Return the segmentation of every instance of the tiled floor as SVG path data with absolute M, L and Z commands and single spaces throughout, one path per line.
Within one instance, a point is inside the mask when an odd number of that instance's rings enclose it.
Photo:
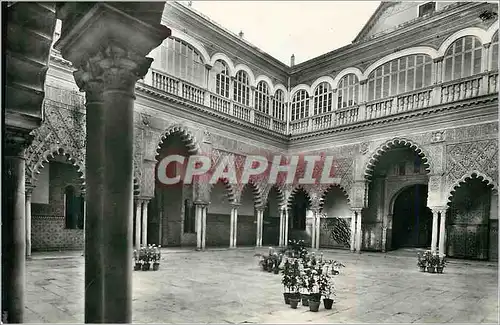
M 255 249 L 215 250 L 202 252 L 163 249 L 160 271 L 137 271 L 133 273 L 133 323 L 278 323 L 407 322 L 430 323 L 453 322 L 476 322 L 498 323 L 498 264 L 451 261 L 445 270 L 445 274 L 431 274 L 419 272 L 416 266 L 416 257 L 403 254 L 363 253 L 359 255 L 343 251 L 324 251 L 325 257 L 342 261 L 346 266 L 336 278 L 336 302 L 331 310 L 325 310 L 322 305 L 316 314 L 301 306 L 295 310 L 284 304 L 280 275 L 260 271 Z M 26 322 L 83 322 L 83 292 L 84 260 L 80 253 L 52 254 L 34 254 L 33 259 L 27 262 L 27 289 Z

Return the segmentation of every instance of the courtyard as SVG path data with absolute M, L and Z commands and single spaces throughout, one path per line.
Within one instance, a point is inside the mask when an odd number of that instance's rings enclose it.
M 199 252 L 187 249 L 162 249 L 162 259 L 159 271 L 134 271 L 133 276 L 133 323 L 366 323 L 393 322 L 442 323 L 498 323 L 498 267 L 497 263 L 450 260 L 443 274 L 420 273 L 418 269 L 414 252 L 397 251 L 385 254 L 364 252 L 360 255 L 340 250 L 322 250 L 325 258 L 338 260 L 346 266 L 336 278 L 336 293 L 334 307 L 326 311 L 322 304 L 318 313 L 310 312 L 308 307 L 299 306 L 295 311 L 284 303 L 281 276 L 261 271 L 256 253 L 267 253 L 266 249 L 239 248 L 235 249 L 215 249 Z M 79 251 L 57 253 L 33 253 L 33 259 L 27 262 L 27 285 L 25 322 L 36 323 L 84 323 L 84 259 Z

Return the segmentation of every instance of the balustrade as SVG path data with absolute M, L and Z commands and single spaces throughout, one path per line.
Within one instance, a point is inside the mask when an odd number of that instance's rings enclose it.
M 300 120 L 290 122 L 289 133 L 298 134 L 351 124 L 366 120 L 381 118 L 396 114 L 425 108 L 435 105 L 443 104 L 488 94 L 498 93 L 498 70 L 470 77 L 443 83 L 390 97 L 372 101 L 362 105 L 338 109 L 334 113 L 330 112 Z M 278 120 L 267 114 L 257 111 L 252 108 L 233 101 L 227 98 L 212 93 L 207 90 L 152 69 L 152 86 L 158 89 L 208 107 L 213 110 L 227 114 L 256 125 L 282 134 L 286 133 L 287 125 L 286 121 Z

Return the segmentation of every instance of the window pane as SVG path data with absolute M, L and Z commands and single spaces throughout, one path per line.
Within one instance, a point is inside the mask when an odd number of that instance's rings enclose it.
M 462 77 L 462 55 L 457 55 L 459 56 L 454 56 L 454 61 L 455 59 L 454 66 L 454 70 L 453 77 L 454 79 L 458 79 Z
M 464 62 L 462 78 L 463 77 L 471 76 L 472 60 L 472 53 L 470 52 L 468 52 L 464 54 Z
M 445 74 L 444 81 L 450 81 L 452 78 L 452 66 L 453 62 L 452 57 L 448 57 L 450 58 L 445 59 L 444 65 L 445 69 Z
M 481 72 L 482 55 L 482 51 L 481 49 L 474 51 L 474 72 L 472 73 L 476 74 Z
M 410 91 L 414 90 L 414 70 L 412 69 L 410 70 L 408 70 L 407 77 L 407 87 L 406 91 Z
M 422 88 L 423 84 L 423 66 L 418 66 L 416 69 L 416 79 L 415 88 L 417 89 Z
M 426 64 L 424 70 L 424 87 L 430 86 L 432 82 L 432 65 L 430 64 Z

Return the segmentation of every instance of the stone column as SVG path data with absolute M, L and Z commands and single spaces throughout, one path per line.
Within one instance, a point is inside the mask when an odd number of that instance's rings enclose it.
M 7 313 L 7 323 L 24 323 L 25 296 L 25 277 L 26 243 L 25 178 L 25 149 L 30 143 L 31 138 L 28 134 L 6 129 L 4 136 L 4 160 L 2 184 L 5 190 L 2 194 L 3 198 L 2 213 L 2 312 Z
M 356 239 L 356 212 L 354 211 L 352 211 L 351 223 L 350 228 L 351 232 L 350 245 L 350 251 L 353 252 L 356 250 L 356 245 L 355 247 Z
M 280 214 L 279 233 L 279 246 L 281 247 L 286 246 L 284 237 L 285 231 L 285 208 L 281 208 L 280 210 Z
M 263 217 L 264 209 L 263 207 L 259 207 L 256 211 L 257 211 L 257 230 L 256 243 L 256 247 L 262 247 L 263 227 Z
M 100 3 L 82 4 L 60 4 L 58 13 L 62 23 L 62 34 L 55 46 L 66 60 L 70 61 L 75 69 L 74 76 L 77 86 L 86 93 L 86 181 L 88 200 L 88 211 L 85 228 L 85 323 L 130 323 L 132 319 L 132 248 L 133 168 L 134 116 L 135 83 L 146 75 L 152 61 L 147 55 L 172 33 L 160 23 L 162 4 L 138 3 L 124 5 L 119 3 Z M 148 12 L 147 19 L 141 12 Z
M 237 244 L 237 227 L 238 209 L 237 204 L 232 204 L 231 216 L 231 220 L 230 243 L 230 248 L 236 248 Z
M 234 208 L 231 208 L 230 215 L 230 239 L 229 248 L 233 248 L 234 229 Z
M 432 226 L 431 248 L 431 250 L 433 253 L 437 252 L 438 234 L 438 227 L 439 211 L 437 210 L 432 210 L 433 215 Z
M 315 248 L 316 238 L 316 214 L 314 210 L 312 212 L 311 210 L 312 218 L 308 217 L 308 215 L 310 215 L 307 211 L 306 214 L 306 220 L 308 219 L 312 219 L 311 231 L 311 248 L 313 249 Z M 307 225 L 306 228 L 307 230 Z
M 202 245 L 202 249 L 204 250 L 206 246 L 206 222 L 208 206 L 207 205 L 203 205 L 202 210 L 202 223 L 201 227 L 202 231 L 202 239 L 201 243 Z
M 316 223 L 315 238 L 316 241 L 315 246 L 315 247 L 318 251 L 320 247 L 320 237 L 321 221 L 321 217 L 319 211 L 316 211 L 315 214 Z
M 440 218 L 439 237 L 439 254 L 441 257 L 445 256 L 446 246 L 446 209 L 443 208 L 443 209 L 439 211 L 441 216 Z
M 141 212 L 142 200 L 136 198 L 135 203 L 136 212 L 135 217 L 135 247 L 138 251 L 139 250 L 141 246 Z
M 148 208 L 149 200 L 143 200 L 142 207 L 142 239 L 141 244 L 145 246 L 149 245 L 148 244 L 147 232 L 148 224 Z
M 285 220 L 284 229 L 284 245 L 285 247 L 288 245 L 288 241 L 289 223 L 289 212 L 288 208 L 285 208 L 285 215 L 284 222 Z
M 32 219 L 31 210 L 31 198 L 33 190 L 33 188 L 31 187 L 26 186 L 25 197 L 25 214 L 26 239 L 26 258 L 29 259 L 31 258 L 31 223 Z
M 203 231 L 202 226 L 202 221 L 203 217 L 202 215 L 203 211 L 203 206 L 199 203 L 195 203 L 195 217 L 197 241 L 197 247 L 196 245 L 197 250 L 201 250 L 202 248 L 202 235 Z
M 362 243 L 362 208 L 357 208 L 353 210 L 355 211 L 357 217 L 356 224 L 356 249 L 357 253 L 361 253 Z

